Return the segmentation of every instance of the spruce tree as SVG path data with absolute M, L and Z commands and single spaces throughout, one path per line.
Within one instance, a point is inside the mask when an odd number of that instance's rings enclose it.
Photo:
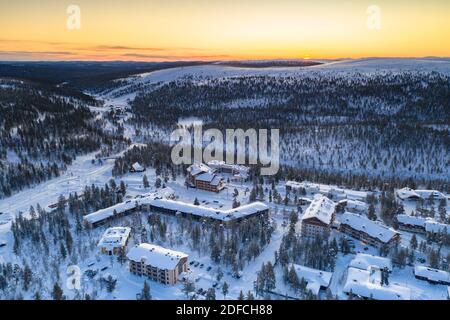
M 144 282 L 143 288 L 141 292 L 141 300 L 151 300 L 152 298 L 150 290 L 150 287 L 146 280 Z

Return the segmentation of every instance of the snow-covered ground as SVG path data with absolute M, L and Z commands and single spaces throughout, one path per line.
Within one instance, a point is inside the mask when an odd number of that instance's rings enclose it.
M 34 205 L 38 202 L 44 206 L 56 202 L 58 195 L 81 190 L 85 183 L 101 186 L 111 178 L 112 161 L 106 161 L 101 165 L 91 163 L 92 154 L 78 158 L 63 176 L 1 201 L 1 210 L 9 212 L 8 216 L 1 218 L 7 220 L 15 213 L 26 212 L 30 205 Z M 277 223 L 277 229 L 273 234 L 270 243 L 257 258 L 246 266 L 240 279 L 233 278 L 230 270 L 223 266 L 220 267 L 224 274 L 216 289 L 216 296 L 221 297 L 220 288 L 224 280 L 231 286 L 227 299 L 236 299 L 241 290 L 245 293 L 253 290 L 253 284 L 262 264 L 270 261 L 274 264 L 274 252 L 279 249 L 283 234 L 287 231 L 283 224 L 283 209 L 290 211 L 295 207 L 271 203 L 272 217 Z M 113 293 L 107 293 L 104 289 L 97 292 L 97 299 L 136 299 L 136 294 L 141 291 L 145 279 L 131 274 L 126 264 L 122 265 L 110 257 L 100 254 L 95 247 L 91 254 L 77 264 L 81 269 L 82 273 L 89 269 L 96 270 L 107 268 L 99 273 L 96 277 L 111 275 L 117 280 L 117 286 Z M 243 203 L 247 202 L 249 193 L 245 194 L 246 189 L 251 187 L 249 183 L 229 185 L 229 189 L 217 194 L 194 189 L 186 189 L 181 178 L 176 181 L 169 181 L 166 185 L 173 189 L 181 201 L 192 202 L 195 197 L 205 205 L 216 207 L 230 207 L 232 200 L 231 194 L 235 187 L 239 192 L 239 200 Z M 199 266 L 190 265 L 189 279 L 194 282 L 197 290 L 201 288 L 207 290 L 217 281 L 216 277 L 219 267 L 211 261 L 208 255 L 194 251 L 188 245 L 175 245 L 171 249 L 185 252 L 189 254 L 189 261 L 199 262 Z M 446 299 L 446 287 L 441 285 L 432 285 L 414 278 L 411 266 L 403 269 L 395 268 L 390 277 L 391 282 L 411 288 L 414 299 Z M 129 173 L 120 178 L 127 184 L 127 194 L 131 197 L 154 190 L 153 184 L 156 178 L 155 170 L 150 169 L 143 173 Z M 343 300 L 347 297 L 341 291 L 345 281 L 348 264 L 354 258 L 355 254 L 349 254 L 345 256 L 339 254 L 329 290 Z M 185 299 L 181 283 L 174 286 L 167 286 L 154 282 L 149 282 L 153 299 Z M 12 246 L 12 239 L 8 224 L 0 225 L 0 240 L 7 241 L 7 246 L 0 249 L 1 262 L 18 261 L 10 250 Z M 294 292 L 282 282 L 282 270 L 276 266 L 277 284 L 276 292 L 295 296 Z M 377 255 L 378 250 L 355 241 L 354 253 L 363 252 Z M 99 239 L 105 227 L 101 227 L 93 231 L 92 240 Z M 148 177 L 152 186 L 148 188 L 143 188 L 142 181 L 144 173 Z M 66 279 L 67 276 L 62 266 L 61 273 L 62 279 Z M 283 183 L 277 188 L 281 193 L 284 188 Z M 405 244 L 409 243 L 409 238 L 405 237 Z M 90 287 L 87 282 L 82 288 Z M 340 237 L 339 232 L 333 236 Z M 312 198 L 313 193 L 306 196 Z M 408 236 L 405 232 L 401 236 Z M 68 291 L 69 297 L 72 292 Z M 120 220 L 117 225 L 121 224 Z
M 341 74 L 367 74 L 385 72 L 430 72 L 435 71 L 446 75 L 450 75 L 450 58 L 368 58 L 366 59 L 351 59 L 327 62 L 323 64 L 309 67 L 280 67 L 258 68 L 247 68 L 217 65 L 210 65 L 181 67 L 156 71 L 142 74 L 123 79 L 124 83 L 116 89 L 109 92 L 104 98 L 106 98 L 118 95 L 121 104 L 125 103 L 128 99 L 132 100 L 136 94 L 135 90 L 149 85 L 174 81 L 183 79 L 187 77 L 191 77 L 197 80 L 212 78 L 226 78 L 242 76 L 271 76 L 282 77 L 330 73 Z
M 15 194 L 8 198 L 0 200 L 0 243 L 5 242 L 6 246 L 0 248 L 0 263 L 9 262 L 20 262 L 20 258 L 12 253 L 13 242 L 10 222 L 20 213 L 27 213 L 30 207 L 38 203 L 43 207 L 56 203 L 59 195 L 67 196 L 71 193 L 82 191 L 86 185 L 104 186 L 112 177 L 111 171 L 114 164 L 114 159 L 107 159 L 100 164 L 91 162 L 95 153 L 78 157 L 61 176 Z M 158 71 L 129 78 L 125 80 L 130 86 L 153 84 L 181 79 L 187 76 L 201 77 L 232 77 L 242 75 L 265 75 L 288 76 L 297 74 L 323 72 L 355 72 L 368 73 L 383 70 L 408 70 L 431 71 L 437 68 L 443 73 L 450 74 L 450 59 L 366 59 L 340 61 L 307 68 L 264 68 L 260 69 L 231 67 L 214 65 L 178 68 Z M 245 293 L 253 290 L 253 284 L 262 264 L 269 261 L 274 262 L 274 252 L 279 249 L 282 238 L 287 231 L 283 224 L 283 210 L 294 210 L 296 206 L 267 203 L 272 209 L 272 219 L 276 220 L 277 227 L 269 243 L 257 258 L 246 266 L 240 279 L 233 278 L 230 270 L 222 266 L 224 273 L 221 283 L 225 280 L 231 287 L 227 298 L 235 299 L 241 290 Z M 137 293 L 141 291 L 145 279 L 131 274 L 126 264 L 122 265 L 109 257 L 100 254 L 95 247 L 89 255 L 77 263 L 83 272 L 89 269 L 107 269 L 99 272 L 104 275 L 111 274 L 118 280 L 116 289 L 110 294 L 103 290 L 99 294 L 98 298 L 107 299 L 135 299 Z M 252 187 L 251 183 L 229 184 L 227 189 L 217 194 L 195 189 L 189 189 L 183 184 L 183 180 L 180 176 L 177 181 L 169 181 L 165 184 L 174 190 L 179 200 L 192 203 L 196 197 L 202 204 L 217 208 L 230 208 L 233 200 L 232 194 L 235 188 L 239 191 L 238 200 L 242 203 L 248 202 L 249 191 Z M 171 249 L 182 251 L 189 254 L 189 261 L 198 261 L 200 266 L 191 265 L 189 276 L 197 288 L 209 289 L 216 281 L 216 275 L 219 267 L 212 262 L 208 255 L 194 251 L 185 244 L 175 245 Z M 389 281 L 411 288 L 413 299 L 446 299 L 446 287 L 441 285 L 432 285 L 414 278 L 411 266 L 402 269 L 395 268 Z M 149 167 L 145 173 L 128 173 L 115 182 L 124 181 L 127 186 L 127 196 L 132 198 L 137 195 L 153 191 L 156 178 L 155 170 Z M 330 286 L 331 292 L 341 298 L 346 298 L 342 291 L 349 262 L 354 258 L 354 254 L 343 255 L 339 253 Z M 150 282 L 153 299 L 181 299 L 186 297 L 181 290 L 183 285 L 167 286 L 154 282 Z M 126 108 L 129 100 L 135 96 L 136 92 L 132 90 L 128 94 L 116 96 L 114 90 L 100 97 L 105 100 L 105 107 L 95 110 L 101 113 L 111 107 Z M 296 295 L 292 290 L 283 284 L 281 269 L 276 268 L 277 284 L 276 291 L 282 294 Z M 361 244 L 355 241 L 355 253 L 362 252 L 377 254 L 378 250 Z M 92 241 L 98 240 L 105 229 L 101 227 L 92 232 Z M 410 233 L 402 232 L 402 245 L 407 246 L 411 237 Z M 415 203 L 405 202 L 406 213 L 411 213 L 414 209 Z M 144 188 L 142 182 L 144 174 L 149 178 L 151 188 Z M 285 184 L 280 183 L 277 187 L 278 192 L 284 196 Z M 126 137 L 133 138 L 132 128 L 126 127 Z M 63 280 L 67 277 L 62 266 L 60 272 Z M 222 297 L 219 284 L 216 293 L 218 298 Z M 448 252 L 448 248 L 442 248 L 443 252 Z M 312 199 L 313 193 L 306 196 Z M 419 241 L 425 239 L 418 235 Z

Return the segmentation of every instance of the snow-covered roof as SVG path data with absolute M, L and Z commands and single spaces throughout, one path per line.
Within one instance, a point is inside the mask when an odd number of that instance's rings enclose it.
M 435 233 L 445 233 L 450 234 L 450 225 L 441 223 L 435 221 L 429 220 L 427 220 L 425 224 L 425 228 L 426 232 Z
M 310 183 L 306 181 L 302 182 L 292 181 L 287 181 L 286 184 L 287 187 L 291 187 L 293 189 L 300 189 L 302 188 L 306 190 L 307 191 L 312 191 L 310 190 L 316 191 L 318 192 L 320 188 L 319 187 L 317 184 Z
M 424 199 L 432 198 L 435 199 L 445 199 L 446 197 L 442 192 L 435 190 L 415 190 L 416 193 Z
M 92 224 L 99 222 L 114 216 L 114 213 L 119 214 L 135 208 L 139 205 L 144 204 L 148 202 L 153 199 L 162 198 L 169 198 L 173 196 L 174 192 L 172 189 L 167 187 L 168 188 L 163 188 L 147 195 L 144 197 L 126 201 L 112 206 L 107 208 L 102 209 L 95 212 L 87 215 L 83 217 L 84 220 Z
M 140 171 L 144 170 L 144 167 L 142 166 L 137 162 L 135 162 L 132 166 L 132 168 L 136 171 Z
M 152 194 L 154 198 L 167 198 L 167 199 L 171 198 L 175 196 L 175 192 L 172 188 L 168 187 L 164 187 L 166 188 L 159 189 L 149 196 L 152 196 Z
M 306 210 L 302 217 L 302 221 L 313 218 L 317 218 L 322 222 L 329 225 L 332 222 L 333 214 L 335 211 L 335 203 L 326 197 L 322 195 L 316 195 L 314 199 Z
M 397 215 L 397 221 L 402 224 L 404 224 L 416 226 L 425 228 L 425 225 L 427 221 L 427 219 L 420 217 L 412 216 L 404 214 L 399 214 L 401 215 Z
M 128 252 L 127 257 L 128 259 L 136 262 L 140 262 L 143 260 L 146 265 L 150 265 L 159 269 L 165 269 L 169 270 L 174 269 L 182 258 L 186 258 L 189 256 L 182 252 L 175 251 L 168 249 L 155 245 L 147 243 L 143 243 L 139 245 L 134 247 Z
M 337 202 L 340 204 L 344 205 L 347 210 L 368 211 L 368 205 L 365 203 L 361 201 L 348 199 L 344 199 Z
M 381 286 L 381 274 L 379 270 L 369 269 L 371 270 L 365 270 L 349 267 L 348 269 L 346 282 L 343 289 L 346 294 L 351 292 L 356 295 L 367 298 L 371 298 L 377 300 L 411 300 L 411 290 L 406 287 L 394 284 L 385 285 Z
M 392 264 L 391 259 L 379 256 L 370 255 L 370 254 L 359 253 L 356 256 L 350 263 L 349 266 L 355 268 L 364 270 L 368 270 L 369 268 L 374 266 L 380 269 L 386 268 L 390 271 L 392 271 Z
M 404 200 L 410 198 L 421 198 L 421 196 L 413 190 L 410 188 L 404 187 L 406 188 L 404 188 L 397 190 L 396 189 L 396 193 L 399 198 Z
M 165 199 L 154 199 L 150 204 L 158 207 L 190 214 L 207 218 L 212 218 L 218 220 L 225 221 L 229 221 L 257 213 L 268 209 L 267 205 L 261 202 L 255 202 L 248 204 L 232 209 L 224 210 L 211 208 L 209 207 Z
M 376 238 L 385 243 L 389 242 L 397 233 L 396 231 L 392 229 L 387 227 L 381 223 L 370 220 L 360 215 L 345 212 L 339 219 L 341 224 L 345 224 L 356 230 L 363 232 L 369 235 L 374 238 Z
M 107 208 L 99 210 L 93 213 L 87 215 L 83 217 L 84 220 L 92 224 L 105 220 L 111 217 L 115 214 L 119 214 L 135 208 L 136 208 L 138 202 L 140 201 L 136 199 L 134 200 L 128 200 L 124 202 L 120 203 L 117 204 Z
M 194 215 L 224 221 L 229 221 L 257 213 L 268 209 L 268 206 L 261 202 L 255 202 L 231 209 L 225 210 L 212 208 L 204 206 L 191 204 L 179 201 L 165 199 L 155 194 L 141 198 L 130 200 L 98 211 L 85 216 L 83 219 L 92 224 L 109 218 L 114 215 L 114 210 L 118 214 L 135 208 L 141 205 L 150 205 L 170 210 L 177 211 Z
M 307 283 L 307 289 L 312 291 L 314 294 L 318 294 L 321 287 L 328 287 L 331 281 L 332 273 L 299 265 L 293 265 L 299 279 L 304 278 Z
M 211 172 L 211 168 L 206 165 L 207 164 L 199 163 L 195 163 L 193 164 L 187 168 L 187 172 L 188 172 L 193 176 L 197 175 L 201 173 L 206 173 Z
M 232 169 L 238 171 L 242 173 L 248 172 L 250 169 L 251 168 L 242 165 L 234 164 L 228 164 L 224 161 L 214 160 L 212 160 L 208 162 L 207 165 L 212 168 L 221 168 Z
M 450 283 L 450 273 L 445 271 L 431 268 L 422 266 L 416 266 L 414 270 L 414 274 L 417 276 L 425 278 L 430 280 L 436 282 Z
M 110 249 L 118 247 L 124 247 L 128 238 L 130 234 L 131 230 L 129 227 L 114 227 L 106 230 L 103 235 L 98 244 L 98 247 Z
M 294 189 L 298 189 L 302 187 L 302 184 L 296 181 L 287 181 L 285 184 L 286 187 L 289 187 Z
M 436 190 L 416 190 L 406 187 L 396 191 L 397 196 L 401 199 L 415 199 L 419 198 L 426 199 L 430 198 L 430 197 L 434 199 L 443 199 L 447 197 L 441 192 Z
M 345 189 L 345 192 L 347 199 L 356 200 L 363 200 L 365 201 L 368 195 L 368 192 L 364 191 L 359 191 L 347 189 Z
M 397 221 L 402 224 L 412 225 L 425 228 L 426 233 L 427 232 L 434 233 L 441 233 L 439 232 L 450 234 L 450 225 L 437 222 L 431 218 L 427 218 L 412 216 L 404 214 L 400 214 L 402 215 L 397 215 Z
M 210 184 L 215 186 L 219 185 L 220 181 L 224 179 L 222 176 L 215 174 L 207 172 L 205 173 L 203 173 L 197 176 L 195 179 L 199 181 L 209 182 Z
M 306 181 L 301 182 L 291 181 L 287 181 L 286 186 L 291 188 L 295 190 L 303 189 L 307 192 L 314 193 L 321 193 L 325 195 L 330 195 L 337 198 L 344 198 L 354 200 L 366 200 L 368 193 L 364 191 L 359 191 L 347 189 L 340 188 L 336 186 L 321 184 L 313 183 Z
M 215 176 L 216 175 L 208 172 L 200 174 L 196 178 L 196 180 L 200 181 L 211 182 L 214 178 Z

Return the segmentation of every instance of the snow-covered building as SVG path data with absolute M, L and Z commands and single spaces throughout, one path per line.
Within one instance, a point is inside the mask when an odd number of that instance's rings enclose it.
M 318 294 L 320 290 L 325 290 L 329 287 L 331 280 L 332 276 L 332 272 L 327 272 L 320 270 L 311 268 L 304 266 L 294 264 L 293 265 L 299 280 L 304 279 L 307 284 L 306 289 L 309 290 L 316 295 Z
M 198 175 L 199 174 L 210 172 L 212 172 L 212 170 L 208 165 L 201 163 L 194 163 L 187 168 L 187 171 L 189 175 L 194 177 Z
M 431 268 L 423 266 L 416 266 L 414 269 L 414 274 L 417 279 L 424 280 L 434 284 L 439 284 L 450 285 L 450 273 L 445 271 Z
M 431 218 L 427 218 L 412 216 L 404 214 L 400 214 L 402 215 L 397 215 L 397 220 L 400 231 L 401 230 L 412 232 L 415 232 L 423 234 L 430 234 L 443 233 L 450 234 L 450 225 L 442 223 L 436 221 Z
M 202 174 L 207 173 L 211 173 L 214 171 L 205 164 L 201 163 L 194 163 L 187 168 L 187 181 L 191 186 L 195 186 L 195 183 L 196 177 Z
M 152 197 L 155 199 L 174 199 L 176 195 L 175 196 L 175 192 L 172 188 L 168 187 L 164 187 L 166 188 L 159 189 L 147 195 L 148 196 Z
M 84 222 L 91 227 L 97 227 L 113 219 L 123 217 L 135 211 L 139 207 L 139 203 L 140 199 L 136 199 L 132 200 L 128 200 L 124 202 L 114 205 L 110 207 L 99 210 L 93 213 L 87 215 L 83 217 Z
M 224 161 L 212 160 L 207 163 L 207 164 L 210 168 L 214 170 L 214 172 L 231 174 L 234 175 L 248 176 L 248 171 L 249 173 L 250 168 L 242 165 L 234 164 L 228 164 Z
M 154 211 L 166 214 L 188 216 L 198 219 L 209 219 L 221 221 L 226 224 L 233 221 L 238 222 L 244 219 L 263 214 L 268 214 L 269 210 L 268 206 L 261 202 L 255 202 L 230 209 L 216 209 L 200 205 L 196 205 L 161 197 L 160 191 L 149 196 L 126 201 L 90 214 L 83 217 L 85 223 L 92 227 L 96 227 L 116 218 L 122 217 L 138 210 Z
M 101 253 L 111 255 L 116 255 L 120 253 L 125 251 L 130 234 L 132 228 L 126 227 L 114 227 L 106 230 L 103 235 L 98 244 Z
M 175 215 L 189 216 L 199 220 L 202 219 L 208 219 L 217 220 L 226 223 L 233 221 L 238 222 L 244 219 L 263 214 L 267 214 L 269 210 L 268 206 L 261 202 L 255 202 L 240 206 L 236 208 L 224 210 L 222 209 L 216 209 L 200 205 L 196 205 L 179 201 L 164 199 L 154 199 L 143 204 L 143 209 L 150 211 L 154 211 L 166 214 Z
M 374 267 L 380 269 L 380 270 L 386 268 L 390 273 L 392 270 L 392 263 L 391 259 L 379 256 L 369 255 L 371 254 L 369 254 L 360 253 L 356 255 L 354 259 L 350 262 L 349 267 L 365 270 L 369 270 L 369 269 Z
M 188 177 L 186 182 L 191 186 L 200 189 L 213 192 L 218 192 L 225 187 L 225 180 L 222 176 L 215 173 L 213 169 L 206 165 L 202 163 L 195 163 L 187 168 Z
M 129 171 L 132 172 L 144 172 L 146 170 L 145 167 L 143 167 L 140 163 L 136 162 L 133 164 L 132 164 Z
M 203 173 L 196 176 L 195 179 L 195 188 L 207 191 L 216 192 L 216 193 L 222 190 L 225 186 L 225 180 L 223 176 L 213 173 L 212 173 L 206 172 L 208 173 Z
M 441 192 L 436 190 L 415 190 L 415 192 L 425 200 L 428 199 L 438 200 L 445 199 L 448 197 Z
M 287 190 L 293 190 L 303 192 L 303 191 L 309 194 L 315 194 L 319 193 L 328 197 L 334 200 L 338 200 L 347 199 L 361 201 L 365 201 L 367 197 L 368 193 L 364 191 L 358 191 L 340 188 L 335 186 L 313 183 L 306 181 L 301 182 L 291 181 L 287 181 L 285 185 Z
M 287 181 L 285 185 L 287 190 L 305 191 L 307 193 L 319 193 L 320 191 L 319 185 L 311 183 L 305 181 L 303 182 L 291 181 Z
M 338 201 L 337 205 L 342 207 L 346 211 L 356 213 L 366 213 L 368 210 L 368 205 L 364 202 L 356 200 L 347 199 L 343 199 L 343 200 Z
M 420 217 L 413 216 L 404 214 L 401 214 L 396 216 L 398 224 L 398 228 L 401 230 L 410 232 L 425 233 L 425 227 L 427 220 L 427 219 Z
M 433 220 L 427 220 L 425 225 L 425 229 L 426 233 L 436 234 L 437 233 L 441 233 L 445 234 L 450 235 L 450 225 L 437 222 Z
M 398 198 L 402 200 L 418 200 L 422 197 L 412 189 L 407 187 L 400 189 L 396 190 L 396 192 L 395 193 Z
M 417 200 L 422 199 L 424 200 L 429 199 L 438 200 L 447 198 L 444 194 L 436 190 L 416 190 L 407 187 L 400 189 L 396 190 L 396 195 L 399 199 L 404 200 Z
M 322 195 L 316 195 L 314 199 L 305 212 L 301 219 L 301 235 L 305 237 L 314 237 L 318 235 L 322 235 L 327 233 L 330 229 L 335 217 L 335 203 L 326 197 Z
M 93 213 L 87 215 L 83 217 L 84 222 L 91 227 L 96 227 L 108 222 L 113 219 L 122 217 L 127 215 L 141 208 L 143 204 L 145 204 L 154 199 L 169 199 L 174 197 L 174 193 L 173 189 L 166 187 L 168 188 L 163 188 L 156 191 L 136 198 L 132 200 L 127 200 L 107 208 L 101 209 Z
M 130 272 L 134 274 L 147 277 L 152 280 L 168 285 L 177 284 L 180 274 L 188 271 L 187 263 L 188 261 L 188 255 L 184 253 L 164 248 L 159 246 L 146 243 L 143 243 L 134 247 L 128 252 L 127 257 L 129 260 L 129 264 Z
M 349 267 L 347 271 L 347 278 L 342 291 L 348 295 L 351 294 L 365 299 L 384 300 L 411 300 L 411 291 L 409 288 L 395 284 L 381 285 L 381 273 L 379 269 L 375 268 L 369 268 L 369 270 L 365 270 L 351 267 Z
M 340 231 L 349 235 L 367 244 L 377 247 L 384 245 L 392 246 L 400 241 L 400 234 L 394 230 L 380 223 L 368 219 L 360 215 L 345 212 L 340 218 L 339 216 L 340 227 Z

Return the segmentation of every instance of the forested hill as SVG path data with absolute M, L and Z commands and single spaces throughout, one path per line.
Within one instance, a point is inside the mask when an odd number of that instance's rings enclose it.
M 359 174 L 381 177 L 404 177 L 440 179 L 450 182 L 450 76 L 434 71 L 407 71 L 389 70 L 365 72 L 352 71 L 338 72 L 328 69 L 318 69 L 306 68 L 307 71 L 290 74 L 284 71 L 277 76 L 273 70 L 266 74 L 244 75 L 239 68 L 235 76 L 230 76 L 230 69 L 199 68 L 191 68 L 194 75 L 179 77 L 172 81 L 157 82 L 158 76 L 153 83 L 147 81 L 147 87 L 140 85 L 142 89 L 132 103 L 133 117 L 130 122 L 143 128 L 158 125 L 165 128 L 174 128 L 180 119 L 202 119 L 206 127 L 225 128 L 280 128 L 282 133 L 281 140 L 281 153 L 283 162 L 297 167 L 332 172 Z M 158 74 L 161 79 L 171 78 L 168 72 Z
M 88 96 L 77 93 L 72 95 L 58 88 L 53 88 L 47 85 L 10 80 L 0 80 L 0 198 L 23 188 L 59 175 L 61 169 L 72 162 L 77 155 L 95 151 L 102 147 L 106 148 L 111 147 L 116 143 L 125 143 L 122 137 L 111 132 L 105 132 L 103 120 L 96 118 L 89 106 L 95 105 L 96 101 Z
M 128 62 L 114 61 L 110 62 L 78 61 L 71 61 L 67 62 L 0 62 L 0 78 L 6 78 L 26 80 L 53 85 L 63 85 L 74 89 L 83 90 L 97 90 L 108 84 L 108 82 L 116 79 L 126 77 L 135 74 L 176 67 L 204 64 L 204 62 Z

